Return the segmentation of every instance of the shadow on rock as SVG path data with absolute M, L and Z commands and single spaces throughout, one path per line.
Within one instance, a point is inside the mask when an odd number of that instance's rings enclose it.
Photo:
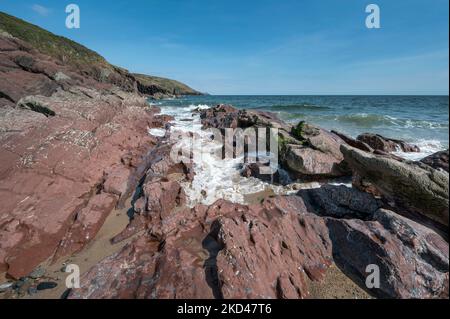
M 202 247 L 209 252 L 209 258 L 205 262 L 203 266 L 205 270 L 205 277 L 208 284 L 211 288 L 214 296 L 217 299 L 223 299 L 223 295 L 221 290 L 221 286 L 218 274 L 217 261 L 217 256 L 220 250 L 223 249 L 223 245 L 218 241 L 218 236 L 220 229 L 220 222 L 216 220 L 212 223 L 210 233 L 206 236 L 202 242 Z

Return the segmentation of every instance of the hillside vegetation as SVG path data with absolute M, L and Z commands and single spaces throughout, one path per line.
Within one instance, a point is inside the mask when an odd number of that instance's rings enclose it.
M 96 52 L 84 46 L 65 37 L 59 36 L 37 26 L 0 11 L 0 34 L 6 32 L 14 37 L 26 42 L 40 52 L 50 56 L 83 72 L 91 75 L 99 81 L 111 83 L 119 86 L 129 91 L 136 87 L 140 93 L 149 95 L 160 94 L 187 95 L 194 95 L 201 94 L 184 84 L 174 80 L 140 74 L 132 74 L 123 68 L 117 67 L 109 63 L 100 55 Z
M 143 85 L 148 88 L 153 87 L 160 88 L 164 90 L 166 94 L 181 95 L 200 95 L 201 93 L 178 81 L 160 77 L 146 75 L 140 74 L 133 74 L 136 79 Z
M 58 36 L 35 25 L 29 23 L 25 21 L 2 12 L 0 12 L 0 29 L 15 37 L 20 39 L 28 43 L 42 53 L 49 55 L 63 62 L 71 64 L 96 64 L 106 66 L 108 66 L 107 61 L 97 53 L 89 49 L 82 45 L 62 36 Z

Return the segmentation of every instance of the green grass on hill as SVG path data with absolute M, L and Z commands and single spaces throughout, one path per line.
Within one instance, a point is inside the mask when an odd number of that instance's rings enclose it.
M 76 65 L 95 65 L 110 66 L 102 56 L 78 43 L 64 37 L 55 35 L 39 27 L 17 18 L 2 12 L 0 12 L 0 29 L 28 43 L 41 52 L 51 56 L 65 63 Z
M 61 36 L 58 36 L 35 25 L 29 23 L 0 11 L 0 32 L 6 32 L 11 35 L 26 42 L 42 53 L 48 55 L 65 63 L 83 69 L 96 67 L 100 69 L 107 69 L 123 78 L 127 77 L 129 74 L 127 70 L 109 64 L 102 56 L 80 44 Z M 143 86 L 155 87 L 153 91 L 167 94 L 186 95 L 201 94 L 184 84 L 177 81 L 159 77 L 150 76 L 139 74 L 132 74 Z

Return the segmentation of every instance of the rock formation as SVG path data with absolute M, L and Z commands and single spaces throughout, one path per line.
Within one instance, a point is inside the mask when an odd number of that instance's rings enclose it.
M 34 46 L 5 31 L 12 31 L 26 23 L 0 12 L 0 28 L 4 29 L 0 36 L 0 138 L 1 142 L 0 163 L 0 270 L 15 279 L 25 276 L 39 264 L 50 257 L 66 256 L 82 249 L 94 237 L 108 215 L 116 206 L 120 207 L 134 190 L 146 168 L 146 156 L 157 140 L 148 134 L 148 129 L 154 127 L 164 127 L 168 120 L 157 115 L 158 108 L 150 109 L 145 99 L 138 94 L 135 79 L 125 71 L 117 68 L 101 81 L 95 72 L 101 64 L 110 67 L 94 53 L 86 50 L 91 58 L 90 64 L 84 64 L 89 70 L 77 68 L 73 61 L 62 61 L 46 53 L 45 48 Z M 28 30 L 47 36 L 57 44 L 58 38 L 35 26 L 27 25 Z M 61 43 L 59 49 L 63 50 L 65 45 Z
M 405 142 L 401 140 L 393 139 L 384 137 L 378 134 L 364 133 L 366 134 L 359 135 L 357 138 L 358 141 L 365 143 L 371 147 L 375 150 L 386 152 L 386 153 L 398 151 L 409 152 L 420 152 L 420 148 L 415 145 L 410 144 Z
M 396 204 L 424 215 L 438 222 L 448 226 L 449 212 L 449 176 L 447 172 L 434 169 L 419 162 L 411 163 L 398 161 L 384 156 L 367 153 L 342 144 L 341 149 L 343 153 L 346 161 L 353 170 L 355 174 L 356 186 L 362 189 L 366 189 L 370 188 L 375 189 L 375 195 L 379 194 Z
M 343 157 L 339 147 L 344 141 L 338 136 L 327 131 L 307 123 L 302 122 L 295 126 L 288 125 L 277 118 L 276 114 L 266 112 L 238 110 L 231 106 L 227 105 L 218 105 L 218 106 L 201 112 L 202 123 L 205 128 L 210 128 L 210 127 L 222 129 L 229 128 L 240 128 L 245 129 L 251 127 L 261 127 L 274 128 L 278 129 L 278 144 L 280 157 L 283 167 L 297 177 L 301 177 L 305 179 L 320 179 L 330 177 L 336 177 L 349 175 L 349 171 L 343 162 Z
M 421 160 L 421 162 L 426 164 L 436 169 L 441 169 L 445 171 L 449 172 L 449 150 L 445 150 L 447 151 L 443 151 L 435 153 Z
M 266 194 L 262 199 L 242 205 L 221 199 L 211 205 L 189 204 L 185 189 L 197 177 L 192 163 L 176 162 L 170 156 L 173 144 L 169 115 L 159 115 L 159 109 L 148 105 L 143 94 L 179 94 L 186 86 L 129 73 L 108 63 L 94 52 L 29 24 L 21 39 L 15 31 L 23 22 L 0 12 L 0 270 L 10 281 L 0 284 L 0 295 L 16 297 L 54 289 L 58 284 L 48 280 L 44 264 L 75 256 L 89 248 L 114 209 L 127 209 L 128 225 L 106 239 L 112 245 L 123 245 L 115 252 L 95 264 L 82 274 L 81 288 L 67 291 L 63 296 L 69 298 L 315 298 L 311 286 L 325 282 L 332 267 L 367 296 L 395 298 L 448 298 L 449 282 L 448 209 L 448 152 L 436 154 L 419 162 L 406 161 L 390 153 L 396 151 L 419 151 L 416 147 L 401 141 L 367 133 L 355 139 L 338 132 L 331 132 L 305 122 L 294 125 L 286 124 L 269 112 L 239 110 L 227 104 L 199 111 L 204 128 L 277 128 L 280 165 L 273 175 L 259 175 L 260 163 L 242 166 L 242 176 L 259 178 L 278 187 L 297 179 L 321 181 L 324 185 L 292 192 L 285 196 Z M 366 286 L 367 268 L 376 265 L 380 272 L 380 287 L 372 289 Z M 325 183 L 352 176 L 353 187 Z M 165 129 L 165 133 L 158 137 L 148 134 L 151 128 Z M 36 42 L 33 36 L 37 33 L 46 41 Z M 163 90 L 161 85 L 169 85 L 173 90 Z M 52 42 L 57 52 L 50 50 Z

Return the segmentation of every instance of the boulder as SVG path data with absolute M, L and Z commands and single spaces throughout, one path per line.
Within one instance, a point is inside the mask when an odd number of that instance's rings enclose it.
M 307 205 L 310 211 L 313 211 L 321 216 L 326 216 L 336 218 L 342 218 L 368 220 L 372 219 L 373 215 L 378 209 L 382 207 L 382 203 L 371 195 L 346 186 L 323 185 L 322 187 L 313 189 L 300 190 L 298 195 L 301 196 Z
M 230 128 L 234 129 L 239 128 L 244 129 L 250 127 L 268 127 L 275 128 L 289 132 L 291 128 L 291 125 L 285 123 L 279 119 L 275 113 L 252 110 L 239 110 L 230 105 L 225 105 L 221 104 L 209 109 L 200 110 L 200 115 L 203 127 L 208 128 L 212 127 L 221 129 Z
M 143 189 L 145 200 L 147 204 L 144 211 L 150 214 L 158 216 L 162 219 L 169 214 L 170 214 L 174 207 L 179 206 L 185 203 L 185 197 L 184 192 L 178 182 L 174 181 L 155 181 L 144 184 Z
M 388 210 L 380 209 L 375 212 L 372 221 L 363 222 L 357 219 L 329 219 L 327 223 L 330 238 L 333 243 L 333 256 L 336 263 L 343 271 L 356 280 L 361 286 L 365 286 L 367 277 L 374 270 L 369 265 L 375 266 L 379 273 L 379 288 L 370 289 L 375 296 L 386 298 L 420 299 L 429 298 L 448 298 L 449 288 L 449 248 L 448 243 L 441 235 L 426 227 Z
M 347 135 L 334 130 L 331 131 L 331 132 L 339 137 L 349 145 L 353 147 L 357 148 L 364 151 L 371 152 L 371 153 L 374 152 L 374 149 L 364 142 L 359 140 L 354 139 L 351 137 Z
M 341 150 L 344 155 L 345 159 L 358 178 L 359 182 L 356 186 L 358 187 L 362 184 L 368 185 L 385 198 L 388 202 L 392 202 L 400 206 L 424 215 L 441 224 L 448 226 L 449 212 L 449 176 L 447 172 L 434 169 L 424 164 L 411 162 L 400 162 L 390 158 L 361 151 L 346 145 L 342 145 Z
M 300 122 L 297 126 L 292 129 L 292 134 L 299 143 L 295 144 L 286 144 L 282 145 L 282 162 L 286 168 L 294 173 L 299 177 L 314 179 L 330 177 L 335 177 L 346 176 L 350 174 L 339 147 L 345 142 L 335 135 L 325 130 L 304 122 Z
M 336 135 L 322 129 L 301 121 L 296 127 L 283 123 L 275 114 L 268 112 L 238 110 L 229 105 L 219 105 L 210 109 L 202 110 L 201 117 L 204 128 L 212 127 L 222 129 L 230 128 L 234 129 L 239 128 L 245 129 L 251 127 L 257 128 L 259 127 L 274 128 L 278 129 L 278 150 L 282 167 L 291 172 L 296 177 L 311 179 L 318 179 L 330 177 L 336 177 L 349 175 L 349 171 L 343 161 L 343 157 L 338 147 L 345 142 Z
M 239 116 L 239 112 L 240 111 L 229 105 L 219 105 L 215 107 L 201 111 L 200 116 L 202 124 L 204 128 L 220 128 L 218 129 L 233 128 L 241 127 L 238 120 Z
M 401 140 L 393 139 L 384 137 L 378 134 L 366 133 L 358 136 L 357 140 L 365 143 L 375 150 L 379 150 L 385 152 L 395 152 L 399 151 L 408 152 L 420 152 L 420 148 L 417 146 L 406 142 Z
M 383 202 L 374 198 L 370 195 L 353 188 L 342 186 L 325 185 L 318 189 L 301 190 L 297 195 L 302 197 L 309 212 L 313 212 L 325 218 L 332 247 L 333 260 L 341 270 L 362 287 L 366 288 L 374 296 L 386 298 L 448 298 L 449 266 L 448 233 L 421 224 L 385 208 Z M 380 271 L 380 288 L 370 289 L 366 285 L 366 280 L 369 274 L 367 270 L 369 265 L 376 265 Z
M 449 150 L 445 150 L 445 151 L 438 152 L 431 155 L 421 160 L 421 162 L 426 164 L 436 169 L 441 169 L 445 171 L 449 172 Z

